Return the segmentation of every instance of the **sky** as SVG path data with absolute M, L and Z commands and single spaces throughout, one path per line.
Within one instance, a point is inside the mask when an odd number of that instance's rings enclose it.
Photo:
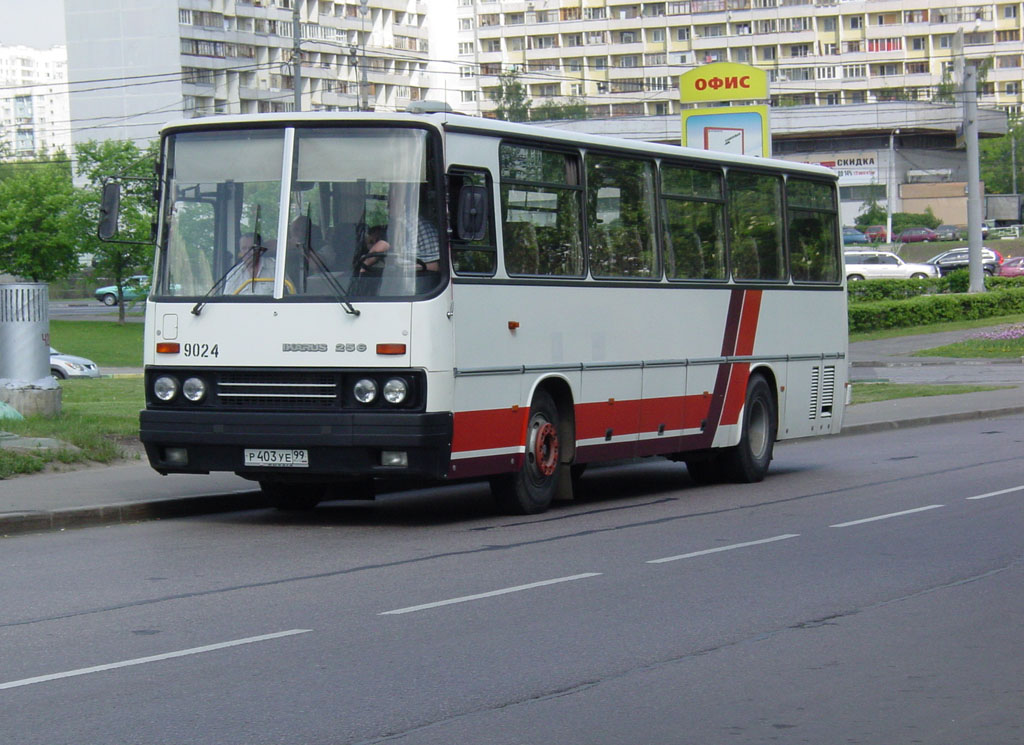
M 0 0 L 0 43 L 7 45 L 22 45 L 40 48 L 47 48 L 65 43 L 64 8 L 64 0 Z

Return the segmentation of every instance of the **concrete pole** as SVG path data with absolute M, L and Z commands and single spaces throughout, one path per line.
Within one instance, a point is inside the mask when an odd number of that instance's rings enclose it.
M 895 161 L 894 138 L 899 132 L 898 128 L 891 131 L 889 141 L 889 157 L 886 199 L 887 203 L 886 210 L 887 215 L 886 224 L 886 239 L 889 244 L 894 244 L 892 232 L 892 218 L 895 195 L 896 169 Z
M 964 99 L 964 132 L 966 143 L 967 171 L 968 252 L 970 277 L 969 292 L 978 293 L 985 291 L 984 278 L 982 263 L 982 203 L 980 191 L 980 159 L 978 141 L 976 68 L 973 64 L 966 64 L 963 81 Z
M 293 53 L 292 57 L 293 67 L 294 105 L 294 110 L 299 113 L 302 109 L 302 83 L 301 60 L 301 19 L 300 4 L 303 0 L 293 0 Z

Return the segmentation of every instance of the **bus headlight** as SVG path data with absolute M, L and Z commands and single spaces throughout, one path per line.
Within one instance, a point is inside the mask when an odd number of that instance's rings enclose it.
M 185 398 L 194 403 L 198 403 L 205 397 L 207 389 L 206 384 L 202 379 L 195 377 L 190 377 L 184 381 L 182 388 L 182 392 Z
M 160 376 L 153 382 L 153 393 L 159 401 L 169 402 L 176 396 L 179 388 L 179 384 L 176 378 L 169 376 Z
M 357 401 L 364 404 L 370 404 L 377 398 L 377 384 L 373 379 L 365 378 L 356 382 L 353 389 L 354 396 Z
M 408 387 L 406 381 L 400 378 L 392 378 L 387 381 L 383 388 L 383 396 L 386 401 L 392 404 L 400 404 L 405 400 L 408 394 Z

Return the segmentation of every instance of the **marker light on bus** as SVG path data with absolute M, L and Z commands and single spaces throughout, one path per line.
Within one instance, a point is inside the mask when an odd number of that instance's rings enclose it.
M 383 396 L 385 400 L 392 404 L 399 404 L 404 401 L 408 393 L 408 387 L 406 381 L 400 378 L 392 378 L 386 382 L 383 388 Z
M 376 345 L 376 353 L 382 355 L 404 355 L 406 352 L 406 345 L 403 343 L 381 343 Z
M 182 392 L 185 398 L 194 403 L 198 403 L 205 397 L 207 388 L 205 382 L 201 378 L 191 377 L 184 381 L 182 388 Z
M 156 352 L 159 354 L 178 354 L 180 351 L 180 343 L 176 342 L 158 342 L 156 346 Z
M 160 400 L 166 402 L 171 401 L 177 394 L 179 388 L 179 384 L 176 378 L 169 376 L 160 376 L 153 382 L 153 394 Z
M 370 404 L 376 399 L 377 393 L 377 384 L 373 379 L 365 378 L 356 382 L 353 389 L 353 394 L 357 401 L 364 404 Z

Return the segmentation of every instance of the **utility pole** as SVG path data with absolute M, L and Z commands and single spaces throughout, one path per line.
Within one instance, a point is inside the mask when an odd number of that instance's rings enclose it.
M 967 170 L 967 182 L 968 252 L 970 281 L 969 286 L 969 293 L 980 293 L 985 291 L 982 261 L 982 203 L 980 191 L 980 167 L 978 139 L 977 106 L 977 72 L 974 64 L 966 64 L 962 83 L 964 94 L 964 133 L 966 144 Z
M 299 113 L 302 109 L 302 105 L 301 40 L 301 20 L 300 3 L 303 0 L 292 0 L 293 36 L 292 68 L 293 74 L 294 100 L 294 110 Z
M 361 17 L 361 22 L 360 45 L 361 49 L 360 96 L 360 111 L 369 111 L 368 96 L 368 76 L 366 56 L 366 37 L 365 26 L 366 16 L 368 12 L 368 0 L 360 0 L 359 12 Z

